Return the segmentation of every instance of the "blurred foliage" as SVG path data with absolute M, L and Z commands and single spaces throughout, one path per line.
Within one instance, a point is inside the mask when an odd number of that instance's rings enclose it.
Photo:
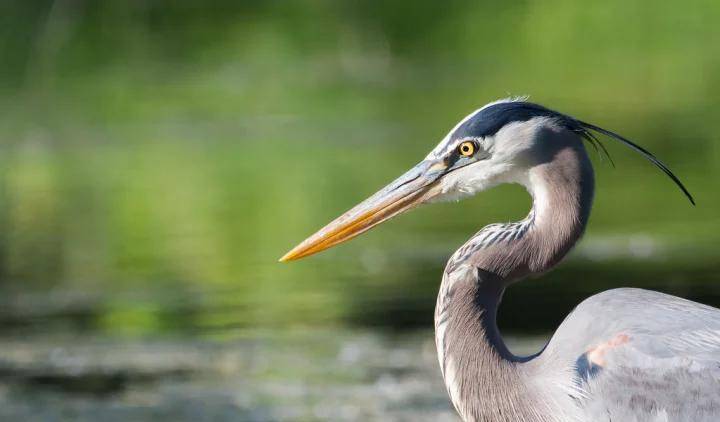
M 529 94 L 536 101 L 622 133 L 658 154 L 679 175 L 696 197 L 699 205 L 692 209 L 670 181 L 638 156 L 608 140 L 617 168 L 596 159 L 598 191 L 590 229 L 580 249 L 556 272 L 512 289 L 502 311 L 508 328 L 550 329 L 577 302 L 593 292 L 622 284 L 652 287 L 720 304 L 720 288 L 711 276 L 718 273 L 720 152 L 716 125 L 720 94 L 720 3 L 714 1 L 496 2 L 373 2 L 317 0 L 301 2 L 89 1 L 3 2 L 0 6 L 0 282 L 0 322 L 8 327 L 45 326 L 53 321 L 123 334 L 267 326 L 352 323 L 401 327 L 429 324 L 442 268 L 448 255 L 482 224 L 521 218 L 530 204 L 520 187 L 502 187 L 462 204 L 437 205 L 418 210 L 348 244 L 311 259 L 283 266 L 274 261 L 292 245 L 414 164 L 464 115 L 486 102 L 509 95 Z

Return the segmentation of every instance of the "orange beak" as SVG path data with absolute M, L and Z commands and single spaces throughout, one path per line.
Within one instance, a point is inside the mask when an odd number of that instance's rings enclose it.
M 342 215 L 309 237 L 280 258 L 279 262 L 284 262 L 299 259 L 319 252 L 351 239 L 384 222 L 427 201 L 436 195 L 439 190 L 434 182 L 443 174 L 446 167 L 441 161 L 435 161 L 425 160 L 378 192 Z

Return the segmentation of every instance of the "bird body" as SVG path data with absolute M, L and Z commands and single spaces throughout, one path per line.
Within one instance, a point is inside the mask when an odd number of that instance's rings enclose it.
M 634 288 L 618 288 L 599 293 L 583 301 L 562 323 L 540 357 L 547 361 L 576 361 L 573 379 L 579 386 L 578 406 L 583 410 L 584 420 L 643 421 L 717 421 L 720 416 L 720 311 L 712 307 L 658 292 Z M 587 358 L 591 354 L 595 370 L 585 370 L 578 360 Z
M 487 225 L 452 255 L 445 269 L 439 291 L 435 314 L 436 344 L 440 368 L 450 399 L 464 421 L 564 422 L 569 421 L 707 421 L 720 419 L 720 310 L 661 293 L 637 289 L 614 289 L 586 299 L 568 316 L 542 351 L 526 358 L 513 355 L 505 345 L 495 322 L 501 298 L 509 285 L 528 276 L 545 272 L 560 262 L 582 236 L 589 219 L 594 189 L 594 171 L 582 141 L 602 147 L 592 131 L 613 137 L 646 157 L 671 177 L 694 204 L 692 197 L 669 169 L 646 150 L 619 135 L 519 98 L 490 103 L 462 120 L 419 165 L 297 246 L 280 260 L 297 259 L 341 243 L 398 214 L 423 203 L 464 198 L 504 182 L 524 185 L 534 200 L 529 216 L 516 223 Z

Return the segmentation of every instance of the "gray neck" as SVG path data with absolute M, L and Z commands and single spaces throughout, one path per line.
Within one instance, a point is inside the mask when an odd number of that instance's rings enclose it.
M 581 141 L 573 135 L 559 137 L 550 158 L 531 167 L 519 182 L 524 184 L 533 197 L 533 209 L 524 221 L 503 225 L 492 225 L 484 228 L 455 253 L 448 263 L 438 298 L 435 317 L 436 340 L 441 368 L 452 401 L 464 420 L 482 420 L 503 421 L 507 420 L 540 421 L 559 419 L 564 411 L 550 408 L 558 399 L 549 400 L 543 394 L 551 394 L 550 387 L 534 385 L 532 358 L 515 357 L 506 347 L 497 327 L 496 318 L 498 306 L 505 288 L 508 284 L 527 275 L 546 271 L 558 263 L 581 237 L 588 220 L 593 194 L 593 175 L 592 168 Z

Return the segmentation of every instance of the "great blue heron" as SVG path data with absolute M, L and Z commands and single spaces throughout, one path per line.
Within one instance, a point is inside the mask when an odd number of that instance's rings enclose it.
M 386 220 L 425 202 L 460 199 L 502 183 L 523 184 L 534 200 L 528 217 L 511 224 L 495 224 L 484 227 L 451 256 L 444 273 L 435 310 L 436 343 L 441 371 L 452 403 L 465 421 L 686 421 L 720 420 L 720 310 L 666 294 L 634 288 L 612 289 L 586 299 L 567 317 L 541 352 L 527 357 L 514 356 L 505 345 L 496 324 L 497 309 L 506 286 L 528 275 L 544 272 L 556 265 L 581 237 L 589 218 L 594 188 L 594 172 L 582 141 L 601 146 L 595 133 L 608 136 L 636 150 L 665 172 L 694 204 L 691 195 L 667 167 L 646 150 L 617 134 L 522 99 L 507 99 L 488 104 L 461 120 L 428 156 L 414 168 L 301 243 L 281 258 L 281 262 L 308 256 L 352 238 Z

